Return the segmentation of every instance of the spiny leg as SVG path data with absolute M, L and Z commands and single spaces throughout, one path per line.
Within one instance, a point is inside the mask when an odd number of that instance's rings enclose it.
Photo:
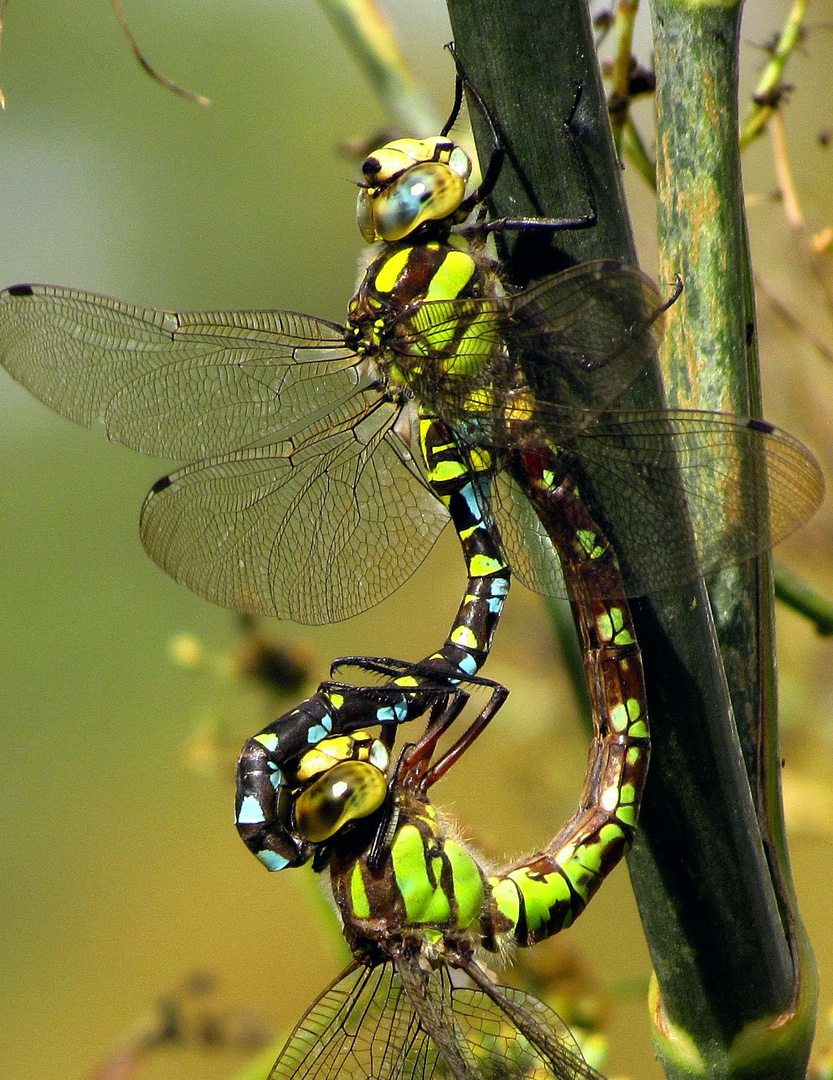
M 480 233 L 529 230 L 556 231 L 578 230 L 595 226 L 598 219 L 597 204 L 582 151 L 572 129 L 572 123 L 581 98 L 582 89 L 579 85 L 569 114 L 563 124 L 563 132 L 582 177 L 588 209 L 585 213 L 576 217 L 558 218 L 539 217 L 510 219 L 506 218 L 474 222 L 461 228 L 462 233 Z M 489 130 L 492 146 L 489 160 L 480 184 L 463 202 L 460 209 L 468 214 L 489 197 L 494 189 L 503 166 L 506 153 L 495 119 L 479 92 L 466 75 L 454 46 L 451 42 L 447 47 L 456 65 L 455 98 L 451 114 L 441 133 L 446 136 L 455 121 L 462 103 L 463 90 L 466 89 L 477 106 Z

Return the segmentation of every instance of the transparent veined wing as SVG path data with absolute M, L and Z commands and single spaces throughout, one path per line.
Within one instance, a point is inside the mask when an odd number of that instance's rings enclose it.
M 474 423 L 500 446 L 517 441 L 517 429 L 504 423 L 503 412 L 508 395 L 528 385 L 533 395 L 524 405 L 533 410 L 524 426 L 532 430 L 539 422 L 534 412 L 536 401 L 558 402 L 558 413 L 550 409 L 547 418 L 549 436 L 557 441 L 568 439 L 608 409 L 653 361 L 663 330 L 666 304 L 649 278 L 636 269 L 614 261 L 604 260 L 580 264 L 511 296 L 429 302 L 401 317 L 390 348 L 407 356 L 426 355 L 452 364 L 401 365 L 417 398 L 428 401 L 448 422 Z M 481 387 L 489 391 L 479 397 Z
M 376 397 L 359 423 L 316 432 L 278 444 L 259 446 L 183 467 L 154 485 L 143 507 L 140 529 L 145 549 L 164 570 L 196 593 L 233 610 L 271 615 L 311 624 L 341 621 L 369 608 L 399 587 L 418 568 L 449 519 L 446 510 L 429 490 L 416 463 L 392 429 L 399 410 Z
M 420 1024 L 406 991 L 391 962 L 371 968 L 354 962 L 314 1003 L 292 1033 L 270 1074 L 269 1080 L 430 1080 L 437 1070 L 438 1050 Z
M 478 988 L 456 986 L 446 966 L 430 971 L 421 968 L 415 958 L 403 958 L 368 968 L 355 963 L 316 1001 L 292 1033 L 268 1080 L 429 1080 L 433 1077 L 471 1080 L 600 1080 L 600 1075 L 585 1062 L 569 1032 L 556 1015 L 539 1000 L 513 988 L 499 987 L 478 969 Z
M 475 985 L 473 989 L 453 988 L 454 1007 L 459 1022 L 466 1015 L 467 1040 L 487 1064 L 484 1073 L 488 1076 L 552 1078 L 554 1080 L 604 1080 L 601 1074 L 591 1067 L 584 1058 L 569 1028 L 553 1010 L 535 996 L 515 988 L 496 984 L 490 975 L 474 961 L 469 961 L 464 969 Z M 491 1063 L 497 1058 L 498 1068 L 493 1071 Z
M 396 960 L 397 975 L 404 985 L 422 1024 L 438 1047 L 444 1075 L 452 1075 L 458 1080 L 474 1077 L 480 1080 L 551 1080 L 601 1080 L 600 1075 L 587 1064 L 569 1030 L 555 1013 L 536 997 L 519 990 L 499 985 L 473 961 L 466 961 L 459 970 L 444 966 L 428 971 L 414 957 L 406 955 Z M 460 985 L 461 981 L 473 980 L 476 985 Z
M 334 407 L 359 386 L 355 353 L 346 344 L 344 327 L 295 312 L 271 311 L 175 313 L 155 310 L 67 288 L 27 284 L 0 292 L 0 362 L 14 378 L 57 412 L 87 427 L 102 423 L 110 439 L 151 455 L 183 459 L 194 459 L 222 454 L 264 439 L 281 440 L 293 425 L 321 412 L 322 404 Z
M 706 575 L 769 550 L 809 519 L 822 502 L 825 482 L 818 462 L 800 441 L 766 421 L 725 414 L 687 410 L 670 410 L 660 413 L 612 413 L 581 434 L 574 444 L 579 460 L 593 464 L 592 476 L 584 469 L 582 479 L 591 504 L 602 506 L 631 596 L 671 588 L 692 576 L 690 563 L 681 560 L 673 542 L 645 545 L 645 537 L 674 537 L 678 510 L 685 503 L 692 525 L 697 567 Z
M 358 375 L 356 354 L 345 343 L 345 327 L 298 313 L 278 311 L 168 313 L 55 286 L 18 286 L 0 293 L 0 360 L 10 373 L 52 408 L 82 425 L 103 424 L 110 438 L 150 454 L 200 459 L 157 482 L 146 501 L 141 518 L 142 541 L 152 558 L 177 580 L 209 600 L 242 612 L 274 615 L 307 623 L 333 623 L 363 611 L 396 590 L 421 563 L 448 519 L 446 511 L 428 489 L 418 465 L 394 431 L 400 412 Z
M 577 265 L 512 296 L 425 304 L 412 318 L 414 336 L 406 347 L 429 354 L 458 349 L 449 374 L 440 366 L 415 367 L 412 379 L 417 393 L 425 393 L 457 431 L 462 442 L 507 451 L 541 444 L 556 448 L 617 549 L 628 596 L 666 590 L 767 550 L 809 519 L 823 498 L 824 484 L 817 461 L 797 440 L 766 422 L 722 414 L 682 410 L 644 412 L 616 410 L 617 399 L 650 366 L 661 337 L 667 305 L 646 275 L 622 263 L 599 261 Z M 498 519 L 513 571 L 521 581 L 543 594 L 563 596 L 566 590 L 548 538 L 511 478 L 500 477 L 496 498 Z M 691 557 L 685 558 L 684 517 L 691 515 L 694 542 Z M 682 542 L 645 545 L 645 537 L 676 537 Z M 474 360 L 471 377 L 460 360 L 467 353 Z M 451 334 L 454 322 L 470 328 L 466 334 Z
M 635 268 L 608 259 L 576 265 L 512 297 L 511 316 L 506 331 L 509 350 L 516 355 L 536 401 L 559 403 L 559 427 L 553 430 L 553 419 L 549 419 L 550 435 L 559 441 L 582 429 L 591 417 L 609 408 L 652 363 L 664 331 L 664 313 L 668 305 L 650 279 Z
M 556 548 L 518 482 L 506 470 L 501 470 L 494 479 L 492 490 L 492 508 L 500 533 L 507 559 L 511 567 L 513 577 L 535 593 L 554 598 L 570 598 L 570 590 L 565 582 Z
M 809 519 L 822 501 L 824 484 L 818 463 L 802 444 L 773 425 L 748 418 L 689 410 L 617 411 L 616 400 L 650 366 L 661 338 L 666 304 L 648 277 L 616 261 L 583 263 L 512 296 L 425 304 L 414 317 L 413 351 L 442 353 L 444 340 L 458 350 L 449 374 L 440 366 L 414 367 L 413 384 L 456 429 L 463 444 L 486 445 L 511 455 L 519 445 L 555 447 L 617 551 L 628 596 L 676 588 L 700 573 L 707 574 L 769 549 Z M 536 591 L 559 597 L 568 594 L 550 541 L 515 481 L 504 474 L 497 479 L 496 514 L 515 576 Z M 686 556 L 685 515 L 691 515 L 693 548 Z M 470 378 L 460 360 L 467 353 L 474 361 Z M 450 334 L 455 321 L 470 328 L 466 334 Z M 646 546 L 645 537 L 664 537 L 668 542 Z
M 605 414 L 560 448 L 562 460 L 607 537 L 614 543 L 628 596 L 675 589 L 700 573 L 707 575 L 770 549 L 810 518 L 824 498 L 824 481 L 818 462 L 798 440 L 767 422 L 725 414 L 687 410 L 668 410 L 660 412 L 613 412 Z M 496 512 L 510 561 L 518 578 L 534 590 L 556 596 L 566 595 L 560 573 L 552 568 L 552 546 L 513 479 L 503 476 L 498 481 Z M 695 558 L 686 556 L 684 526 L 686 514 L 691 520 Z M 545 422 L 549 405 L 538 404 L 539 415 Z M 661 537 L 663 542 L 646 545 L 645 537 Z

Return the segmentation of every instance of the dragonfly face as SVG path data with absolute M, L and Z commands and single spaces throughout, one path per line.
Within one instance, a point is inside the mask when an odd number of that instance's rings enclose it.
M 291 794 L 291 819 L 294 830 L 305 840 L 318 845 L 330 840 L 345 827 L 353 822 L 370 816 L 380 809 L 387 795 L 387 768 L 389 761 L 387 750 L 382 741 L 363 731 L 358 731 L 349 736 L 340 736 L 324 740 L 302 757 L 292 779 L 300 787 Z
M 427 225 L 440 225 L 446 232 L 455 222 L 455 216 L 464 199 L 466 186 L 471 170 L 471 161 L 461 148 L 445 137 L 436 137 L 422 140 L 410 139 L 397 140 L 374 152 L 363 163 L 362 170 L 366 183 L 362 186 L 358 197 L 357 216 L 360 232 L 367 242 L 400 240 Z
M 275 721 L 268 729 L 249 741 L 239 759 L 235 819 L 239 834 L 259 860 L 272 872 L 307 863 L 321 846 L 352 823 L 375 814 L 386 800 L 389 754 L 385 743 L 362 729 L 329 737 L 336 696 L 322 691 Z

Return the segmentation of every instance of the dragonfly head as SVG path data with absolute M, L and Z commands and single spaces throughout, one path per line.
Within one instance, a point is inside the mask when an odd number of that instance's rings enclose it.
M 300 760 L 295 780 L 306 786 L 295 796 L 292 811 L 294 831 L 304 840 L 318 845 L 330 839 L 348 823 L 373 815 L 384 803 L 387 793 L 388 752 L 382 742 L 362 730 L 349 736 L 341 736 L 323 740 Z
M 462 148 L 446 137 L 436 136 L 424 139 L 400 139 L 387 144 L 367 157 L 362 166 L 363 180 L 358 197 L 357 216 L 360 231 L 367 242 L 401 240 L 424 224 L 452 219 L 464 200 L 466 184 L 471 171 L 471 160 Z

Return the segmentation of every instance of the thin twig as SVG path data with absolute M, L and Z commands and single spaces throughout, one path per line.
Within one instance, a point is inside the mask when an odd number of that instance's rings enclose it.
M 770 117 L 769 130 L 772 143 L 774 163 L 780 195 L 784 206 L 785 215 L 796 240 L 800 254 L 819 287 L 828 310 L 833 318 L 833 291 L 830 286 L 829 276 L 821 258 L 825 248 L 817 244 L 814 237 L 808 234 L 806 220 L 793 177 L 782 114 L 780 109 L 776 109 Z
M 618 0 L 614 22 L 616 47 L 611 74 L 611 90 L 608 102 L 608 107 L 612 131 L 617 152 L 621 157 L 621 147 L 624 128 L 629 116 L 630 90 L 630 81 L 632 62 L 632 50 L 634 23 L 638 9 L 638 0 Z
M 823 636 L 833 635 L 833 601 L 816 591 L 794 573 L 781 565 L 775 565 L 775 586 L 777 598 L 813 623 L 818 633 Z
M 415 135 L 426 135 L 438 131 L 439 122 L 430 99 L 419 87 L 396 40 L 392 25 L 374 0 L 318 0 L 321 8 L 367 78 L 382 103 L 395 130 Z
M 4 28 L 5 11 L 7 4 L 7 0 L 0 0 L 0 44 L 2 44 L 2 40 Z M 6 100 L 1 86 L 0 88 L 0 109 L 5 109 L 6 105 Z
M 756 274 L 755 279 L 756 291 L 764 296 L 774 312 L 793 332 L 808 341 L 826 361 L 833 364 L 833 348 L 818 335 L 808 327 L 782 299 Z
M 136 60 L 149 76 L 167 89 L 196 104 L 203 106 L 208 106 L 212 103 L 209 98 L 186 89 L 158 71 L 151 65 L 139 47 L 122 9 L 120 0 L 111 0 L 111 4 L 117 19 Z M 6 0 L 0 0 L 5 7 Z
M 740 143 L 742 150 L 760 135 L 778 107 L 779 90 L 787 61 L 801 40 L 803 32 L 803 22 L 806 15 L 808 0 L 795 0 L 784 26 L 773 47 L 770 61 L 765 67 L 752 98 L 753 103 L 741 128 Z
M 769 122 L 769 132 L 772 143 L 774 163 L 779 190 L 788 222 L 793 229 L 803 229 L 805 225 L 805 217 L 801 207 L 790 164 L 782 112 L 780 108 L 776 108 L 771 111 Z

